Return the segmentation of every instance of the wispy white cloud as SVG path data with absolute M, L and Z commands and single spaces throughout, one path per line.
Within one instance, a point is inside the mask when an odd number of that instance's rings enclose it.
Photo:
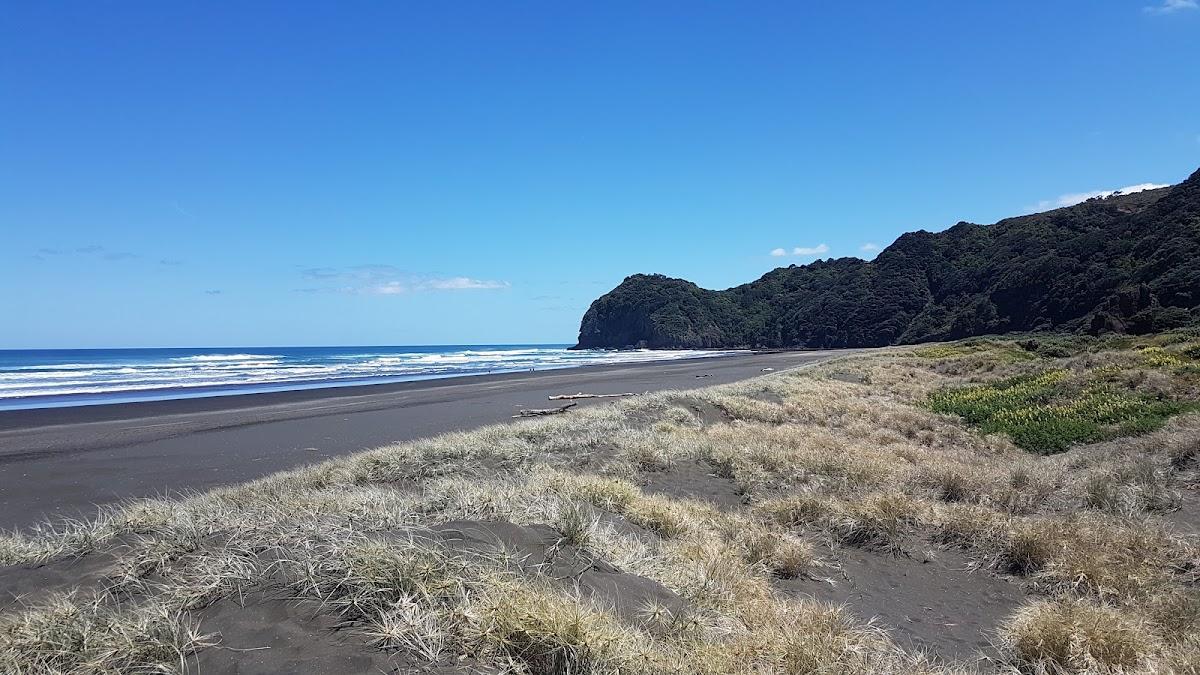
M 784 257 L 790 255 L 794 256 L 807 257 L 819 256 L 831 250 L 827 244 L 822 243 L 815 246 L 807 247 L 795 247 L 790 250 L 781 247 L 773 249 L 768 254 L 773 257 Z
M 792 254 L 798 256 L 812 256 L 821 255 L 828 252 L 830 249 L 828 245 L 824 243 L 821 243 L 814 247 L 796 247 L 792 250 Z
M 178 202 L 172 202 L 171 205 L 172 209 L 177 213 L 191 220 L 199 220 L 199 217 L 190 211 L 181 206 Z
M 430 279 L 423 283 L 422 287 L 438 290 L 479 290 L 507 288 L 511 286 L 507 281 L 481 280 L 465 277 L 453 277 L 442 279 Z
M 350 286 L 349 291 L 377 295 L 398 295 L 412 292 L 429 291 L 490 290 L 510 288 L 511 284 L 507 281 L 483 280 L 466 277 L 452 277 L 448 278 L 430 278 L 407 280 L 391 280 L 383 283 L 356 288 Z
M 863 243 L 859 248 L 860 251 L 866 253 L 876 252 L 882 249 L 878 244 L 872 242 Z
M 1197 0 L 1163 0 L 1160 4 L 1147 6 L 1143 7 L 1143 11 L 1154 14 L 1170 14 L 1182 11 L 1200 9 L 1200 2 Z
M 344 268 L 326 267 L 303 268 L 300 273 L 304 279 L 315 281 L 340 280 L 346 281 L 367 282 L 378 280 L 390 280 L 405 275 L 399 268 L 389 265 L 359 265 Z
M 446 277 L 424 276 L 407 273 L 392 265 L 360 265 L 343 268 L 322 267 L 302 269 L 300 273 L 303 279 L 326 284 L 322 286 L 297 289 L 298 292 L 310 293 L 335 292 L 370 295 L 400 295 L 414 292 L 431 291 L 460 291 L 505 289 L 512 285 L 506 281 L 478 279 L 464 276 Z
M 307 268 L 300 271 L 301 275 L 304 279 L 311 280 L 320 280 L 341 278 L 346 275 L 346 271 L 333 268 Z
M 60 256 L 73 255 L 96 256 L 104 260 L 115 261 L 130 260 L 140 258 L 138 254 L 124 251 L 110 250 L 101 245 L 95 244 L 77 247 L 72 250 L 60 248 L 41 247 L 33 257 L 43 260 L 48 256 Z
M 1143 183 L 1112 190 L 1094 190 L 1083 192 L 1062 194 L 1053 199 L 1042 200 L 1028 210 L 1032 212 L 1038 212 L 1058 208 L 1072 206 L 1094 198 L 1106 198 L 1118 194 L 1127 194 L 1160 188 L 1169 187 L 1169 184 Z
M 345 289 L 351 292 L 357 291 L 369 294 L 380 295 L 397 295 L 407 293 L 413 289 L 408 285 L 399 281 L 390 281 L 385 283 L 356 289 L 352 287 Z

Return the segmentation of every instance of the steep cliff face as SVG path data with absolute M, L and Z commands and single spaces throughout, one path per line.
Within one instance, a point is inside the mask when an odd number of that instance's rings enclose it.
M 1168 188 L 1091 200 L 1072 207 L 1002 220 L 989 226 L 962 222 L 938 234 L 921 231 L 904 234 L 872 261 L 844 258 L 773 270 L 754 282 L 721 291 L 706 290 L 688 281 L 657 275 L 634 274 L 592 304 L 582 319 L 577 348 L 858 347 L 950 339 L 990 333 L 1045 330 L 1137 333 L 1163 330 L 1200 321 L 1200 174 L 1199 170 L 1181 184 Z

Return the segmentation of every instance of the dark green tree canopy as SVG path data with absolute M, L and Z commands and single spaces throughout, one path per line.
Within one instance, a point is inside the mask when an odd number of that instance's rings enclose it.
M 847 257 L 772 270 L 756 281 L 722 291 L 706 290 L 688 281 L 657 275 L 635 274 L 592 303 L 581 323 L 578 348 L 723 348 L 746 347 L 805 348 L 878 346 L 1018 331 L 1152 332 L 1200 321 L 1200 174 L 1199 170 L 1181 184 L 1168 188 L 1088 200 L 1075 206 L 1003 220 L 988 226 L 962 222 L 940 233 L 921 231 L 904 234 L 870 262 Z

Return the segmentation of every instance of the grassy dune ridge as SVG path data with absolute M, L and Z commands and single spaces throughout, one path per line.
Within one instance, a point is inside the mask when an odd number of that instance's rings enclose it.
M 383 448 L 187 498 L 143 500 L 103 511 L 96 518 L 0 537 L 0 562 L 9 575 L 75 558 L 100 561 L 100 573 L 79 583 L 36 589 L 0 609 L 0 673 L 196 671 L 230 639 L 204 621 L 208 607 L 266 589 L 340 621 L 362 650 L 384 650 L 405 667 L 452 672 L 575 673 L 861 673 L 1019 670 L 1033 672 L 1200 672 L 1200 542 L 1190 528 L 1200 515 L 1196 455 L 1200 453 L 1200 337 L 1177 334 L 1115 341 L 986 339 L 873 353 L 708 389 L 647 395 L 556 417 L 498 425 Z M 814 589 L 854 582 L 847 561 L 865 560 L 879 576 L 942 555 L 964 556 L 973 573 L 1013 585 L 1024 599 L 1000 621 L 980 627 L 988 659 L 916 648 L 905 637 L 906 627 L 871 622 L 855 607 L 818 601 Z

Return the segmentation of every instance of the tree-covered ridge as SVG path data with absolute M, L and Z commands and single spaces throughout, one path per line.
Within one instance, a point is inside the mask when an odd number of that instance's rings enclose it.
M 1200 321 L 1200 174 L 1199 170 L 1181 184 L 1168 188 L 1090 200 L 1076 206 L 1002 220 L 990 226 L 962 222 L 942 232 L 917 231 L 903 235 L 871 261 L 845 257 L 776 269 L 753 282 L 721 291 L 706 290 L 688 281 L 657 275 L 634 274 L 592 304 L 581 322 L 578 348 L 858 347 L 952 339 L 1013 331 L 1058 331 L 1148 333 Z

